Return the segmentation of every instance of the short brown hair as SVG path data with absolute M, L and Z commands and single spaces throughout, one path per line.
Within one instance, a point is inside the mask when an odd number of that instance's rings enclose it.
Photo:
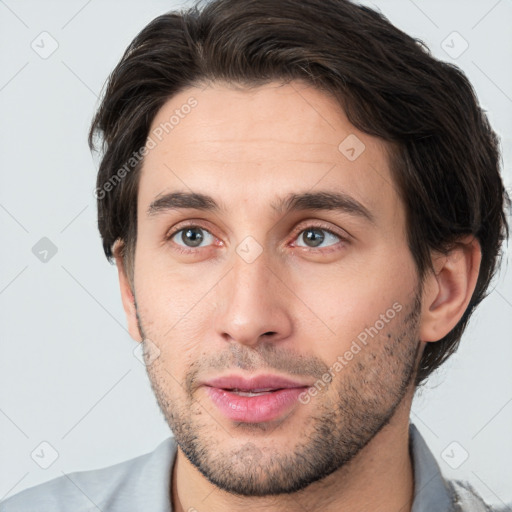
M 394 148 L 391 169 L 396 188 L 405 206 L 408 243 L 421 281 L 431 269 L 431 251 L 448 252 L 463 235 L 474 235 L 481 245 L 482 258 L 477 285 L 467 309 L 454 329 L 441 340 L 426 345 L 416 379 L 417 386 L 455 351 L 472 312 L 485 296 L 500 259 L 500 246 L 509 233 L 506 210 L 511 204 L 500 177 L 499 142 L 479 104 L 471 84 L 459 67 L 434 59 L 424 44 L 396 28 L 381 13 L 345 0 L 215 0 L 181 12 L 173 12 L 157 17 L 137 35 L 110 76 L 101 104 L 91 126 L 88 143 L 94 150 L 96 135 L 102 141 L 102 158 L 98 174 L 98 222 L 106 256 L 111 260 L 114 241 L 122 241 L 124 261 L 132 268 L 136 240 L 138 179 L 142 161 L 136 160 L 119 181 L 119 171 L 146 142 L 151 124 L 157 112 L 169 98 L 188 87 L 216 81 L 252 88 L 273 81 L 301 80 L 335 97 L 352 124 L 362 131 L 385 140 Z

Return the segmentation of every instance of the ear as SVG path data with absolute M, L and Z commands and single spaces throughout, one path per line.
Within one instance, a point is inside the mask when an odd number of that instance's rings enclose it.
M 463 237 L 448 255 L 437 255 L 433 257 L 434 274 L 430 273 L 426 278 L 423 292 L 422 317 L 420 332 L 420 341 L 431 342 L 438 341 L 448 334 L 456 325 L 464 313 L 470 301 L 476 285 L 479 273 L 481 258 L 481 249 L 478 240 L 472 236 Z
M 135 304 L 135 299 L 131 283 L 126 270 L 124 260 L 122 255 L 123 253 L 124 244 L 121 240 L 117 240 L 114 245 L 113 252 L 118 272 L 121 295 L 123 306 L 125 312 L 130 335 L 135 341 L 140 342 L 142 341 L 142 337 L 138 327 L 138 325 Z

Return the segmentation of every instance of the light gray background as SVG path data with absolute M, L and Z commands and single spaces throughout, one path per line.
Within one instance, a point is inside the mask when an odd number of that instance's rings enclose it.
M 68 1 L 0 0 L 0 160 L 1 164 L 0 217 L 2 225 L 0 276 L 1 346 L 0 377 L 0 499 L 31 486 L 69 472 L 106 466 L 151 450 L 170 433 L 151 392 L 144 367 L 132 353 L 137 346 L 126 331 L 118 289 L 116 269 L 105 261 L 96 227 L 96 208 L 93 193 L 96 167 L 86 145 L 86 133 L 104 81 L 136 33 L 154 17 L 185 3 L 157 0 L 115 2 L 111 0 Z M 512 279 L 510 249 L 496 286 L 474 316 L 459 351 L 415 399 L 412 417 L 449 477 L 468 479 L 492 503 L 512 502 Z M 506 184 L 511 190 L 512 136 L 512 0 L 445 1 L 389 0 L 367 4 L 379 7 L 395 25 L 424 41 L 439 58 L 458 64 L 467 74 L 502 141 Z M 42 237 L 50 238 L 58 252 L 42 263 L 31 250 Z M 443 50 L 459 53 L 465 42 L 452 32 L 457 31 L 470 47 L 455 60 Z M 55 52 L 44 60 L 39 54 L 52 48 L 52 38 L 59 44 Z M 52 461 L 53 449 L 59 456 L 47 470 L 40 467 Z M 450 468 L 464 458 L 467 451 L 468 457 L 457 469 Z

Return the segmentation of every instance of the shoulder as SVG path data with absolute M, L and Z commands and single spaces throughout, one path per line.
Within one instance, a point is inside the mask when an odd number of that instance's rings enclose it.
M 464 482 L 459 480 L 449 480 L 448 482 L 452 490 L 454 507 L 455 512 L 504 512 L 512 509 L 504 505 L 504 508 L 496 508 L 498 507 L 488 505 L 472 486 L 468 482 Z
M 0 512 L 68 512 L 72 510 L 76 512 L 99 510 L 110 512 L 138 510 L 140 500 L 158 501 L 158 511 L 166 511 L 165 504 L 169 505 L 168 494 L 168 483 L 176 451 L 176 444 L 172 436 L 159 444 L 154 451 L 111 466 L 95 470 L 70 473 L 23 491 L 0 503 Z
M 458 480 L 450 480 L 445 478 L 434 456 L 417 428 L 411 422 L 410 427 L 410 446 L 413 465 L 415 484 L 415 493 L 412 512 L 434 511 L 439 512 L 500 512 L 498 508 L 489 506 L 469 483 Z M 503 512 L 512 510 L 506 507 L 500 510 Z

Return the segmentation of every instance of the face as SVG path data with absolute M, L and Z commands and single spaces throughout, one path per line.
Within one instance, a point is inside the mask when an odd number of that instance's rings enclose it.
M 414 263 L 406 242 L 404 209 L 393 186 L 385 144 L 353 127 L 333 100 L 314 88 L 296 82 L 286 85 L 273 83 L 248 91 L 217 83 L 205 88 L 188 88 L 168 101 L 154 119 L 140 181 L 138 200 L 138 229 L 133 281 L 138 320 L 131 322 L 132 336 L 148 339 L 148 372 L 155 395 L 183 453 L 209 480 L 224 490 L 243 495 L 268 495 L 296 491 L 324 477 L 351 461 L 392 417 L 411 387 L 419 346 L 420 293 Z

